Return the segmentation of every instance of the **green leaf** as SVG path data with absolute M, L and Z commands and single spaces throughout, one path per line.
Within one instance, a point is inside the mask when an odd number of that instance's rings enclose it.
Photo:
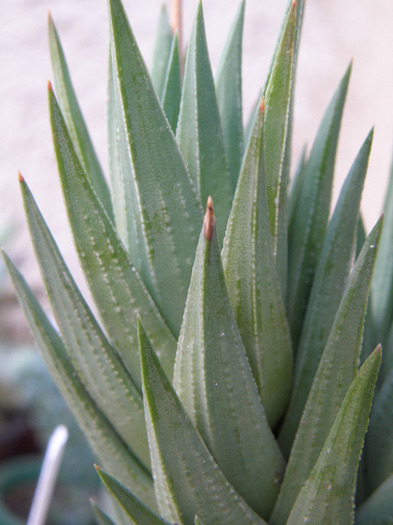
M 389 524 L 393 522 L 393 473 L 384 483 L 380 485 L 376 491 L 358 508 L 356 514 L 356 525 L 378 525 Z
M 156 33 L 151 71 L 151 80 L 157 94 L 160 95 L 163 91 L 167 74 L 168 65 L 170 61 L 171 52 L 171 48 L 173 44 L 173 33 L 171 28 L 166 6 L 164 3 L 161 8 Z
M 115 478 L 100 468 L 96 466 L 96 469 L 103 483 L 120 504 L 126 513 L 127 516 L 137 525 L 170 525 L 169 522 L 160 517 L 155 513 L 140 500 L 124 485 Z
M 360 213 L 358 220 L 358 223 L 356 233 L 356 237 L 355 256 L 355 260 L 357 259 L 360 253 L 362 247 L 366 239 L 366 232 L 363 219 Z
M 54 75 L 56 91 L 58 95 L 59 103 L 62 112 L 64 116 L 77 154 L 85 169 L 90 181 L 109 216 L 113 218 L 112 202 L 110 192 L 92 143 L 82 114 L 73 88 L 65 58 L 57 32 L 50 14 L 48 20 L 49 38 L 52 67 Z
M 378 347 L 361 368 L 346 394 L 336 418 L 327 438 L 321 453 L 310 475 L 298 496 L 290 514 L 287 525 L 297 525 L 301 523 L 347 524 L 354 522 L 354 497 L 356 481 L 356 475 L 364 438 L 367 428 L 374 388 L 381 360 L 381 348 Z
M 208 53 L 203 16 L 202 4 L 200 1 L 188 46 L 186 60 L 177 136 L 180 148 L 203 204 L 207 202 L 208 197 L 212 196 L 215 203 L 217 221 L 219 225 L 219 238 L 223 238 L 233 196 L 232 185 L 228 167 L 214 83 Z
M 382 384 L 393 370 L 393 324 L 392 322 L 386 342 L 383 349 L 383 356 L 380 374 L 380 380 Z
M 103 512 L 101 508 L 97 506 L 95 502 L 91 500 L 91 504 L 96 518 L 98 521 L 100 525 L 116 525 L 114 521 L 111 520 L 107 514 Z
M 298 10 L 303 3 L 301 0 L 298 7 L 296 2 L 291 2 L 287 15 L 285 19 L 264 92 L 265 102 L 264 155 L 267 199 L 271 232 L 273 241 L 273 247 L 279 279 L 283 296 L 286 294 L 286 290 L 288 259 L 288 234 L 287 199 L 289 179 L 290 158 L 293 112 L 293 100 L 297 53 L 296 46 L 300 40 L 296 36 Z
M 200 435 L 193 425 L 160 364 L 142 327 L 140 326 L 140 344 L 144 400 L 151 459 L 155 482 L 156 497 L 160 512 L 166 520 L 187 525 L 193 525 L 195 514 L 207 524 L 224 522 L 229 525 L 252 525 L 265 524 L 264 520 L 257 516 L 226 479 L 211 455 Z
M 137 350 L 136 327 L 136 315 L 142 315 L 149 336 L 156 345 L 165 370 L 170 374 L 173 368 L 176 345 L 175 339 L 161 316 L 115 231 L 112 223 L 103 208 L 91 186 L 75 152 L 61 113 L 52 91 L 49 89 L 49 104 L 55 149 L 67 211 L 79 257 L 97 307 L 105 326 L 106 331 L 137 386 L 141 386 L 139 354 Z
M 296 348 L 300 334 L 311 284 L 324 239 L 329 216 L 334 165 L 340 127 L 351 68 L 348 68 L 324 116 L 307 163 L 305 169 L 302 186 L 302 198 L 294 213 L 292 220 L 289 226 L 289 256 L 287 305 L 293 343 Z
M 292 355 L 288 323 L 277 276 L 273 251 L 273 244 L 270 232 L 265 183 L 264 164 L 262 145 L 263 137 L 263 102 L 256 118 L 253 131 L 245 156 L 225 236 L 222 255 L 228 291 L 241 335 L 270 425 L 274 426 L 282 416 L 289 398 L 292 376 Z
M 163 89 L 160 98 L 166 116 L 173 132 L 176 132 L 177 125 L 180 107 L 181 93 L 181 70 L 179 46 L 177 34 L 173 39 L 170 56 Z
M 289 448 L 289 442 L 294 436 L 300 419 L 323 351 L 335 318 L 352 262 L 354 244 L 357 228 L 361 197 L 369 159 L 373 135 L 371 130 L 362 146 L 354 162 L 343 186 L 326 234 L 321 254 L 315 274 L 309 298 L 295 364 L 294 379 L 290 403 L 286 413 L 282 434 L 288 434 L 286 442 L 288 446 L 283 448 L 288 452 Z
M 278 493 L 279 485 L 277 481 L 284 469 L 283 457 L 268 424 L 230 303 L 223 271 L 212 203 L 210 198 L 198 246 L 177 349 L 173 385 L 184 407 L 226 478 L 254 510 L 262 517 L 268 518 Z
M 291 451 L 282 487 L 271 520 L 271 524 L 279 524 L 285 521 L 300 490 L 307 479 L 320 453 L 348 389 L 356 374 L 360 354 L 364 320 L 371 278 L 376 255 L 376 249 L 381 231 L 382 221 L 380 220 L 370 234 L 365 244 L 350 276 L 330 333 L 303 412 Z M 279 442 L 285 454 L 289 453 L 292 435 L 288 431 L 288 427 L 284 424 L 279 437 Z
M 301 198 L 302 190 L 302 186 L 304 178 L 306 161 L 306 146 L 304 146 L 297 164 L 296 168 L 290 188 L 288 202 L 288 223 L 292 223 L 294 212 L 299 205 L 299 199 Z
M 141 392 L 136 387 L 118 355 L 105 336 L 76 285 L 36 204 L 26 184 L 22 178 L 21 189 L 32 240 L 55 318 L 61 332 L 69 356 L 75 369 L 92 397 L 125 442 L 133 451 L 145 467 L 149 469 L 150 464 Z M 112 409 L 116 404 L 116 412 Z
M 369 428 L 366 439 L 366 452 L 365 456 L 366 466 L 366 487 L 369 495 L 372 492 L 393 473 L 393 370 L 384 382 L 381 389 L 376 396 L 373 405 Z
M 242 104 L 242 76 L 241 72 L 242 60 L 242 42 L 244 22 L 245 1 L 242 0 L 227 38 L 220 60 L 217 71 L 215 83 L 216 87 L 217 101 L 221 119 L 223 138 L 226 149 L 228 163 L 232 184 L 232 191 L 235 191 L 240 170 L 243 153 L 243 127 Z
M 197 231 L 202 217 L 200 204 L 174 137 L 151 82 L 148 72 L 136 43 L 120 0 L 110 0 L 112 65 L 114 76 L 114 86 L 121 113 L 118 117 L 124 122 L 126 140 L 122 146 L 127 149 L 119 154 L 128 156 L 133 169 L 129 176 L 133 179 L 128 182 L 132 196 L 129 214 L 135 224 L 130 230 L 135 234 L 129 237 L 128 246 L 136 267 L 153 299 L 175 335 L 179 333 L 198 236 Z
M 18 295 L 37 345 L 48 369 L 88 440 L 95 454 L 108 471 L 116 472 L 117 477 L 123 482 L 127 482 L 138 496 L 148 505 L 155 506 L 155 501 L 151 476 L 135 457 L 118 435 L 111 424 L 100 410 L 85 388 L 67 353 L 64 343 L 46 316 L 24 279 L 9 259 L 5 256 L 6 265 Z

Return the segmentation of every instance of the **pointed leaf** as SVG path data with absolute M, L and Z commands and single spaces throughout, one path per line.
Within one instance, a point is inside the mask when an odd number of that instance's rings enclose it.
M 393 522 L 393 473 L 357 510 L 356 515 L 356 525 L 375 525 L 388 524 Z
M 120 0 L 110 0 L 111 42 L 115 90 L 126 132 L 125 151 L 120 154 L 128 155 L 133 169 L 129 176 L 133 177 L 131 188 L 133 199 L 129 205 L 136 204 L 130 211 L 135 223 L 135 237 L 129 239 L 129 249 L 132 259 L 141 254 L 135 261 L 136 267 L 149 291 L 174 334 L 179 332 L 198 236 L 196 229 L 201 221 L 201 210 L 194 186 L 186 169 L 174 137 L 155 92 Z
M 173 132 L 176 132 L 177 125 L 180 107 L 181 93 L 181 70 L 179 46 L 177 34 L 173 39 L 167 71 L 162 92 L 160 98 L 166 116 Z
M 101 479 L 107 488 L 120 504 L 125 511 L 127 516 L 137 525 L 170 525 L 169 522 L 160 517 L 135 496 L 126 486 L 122 484 L 115 478 L 100 468 L 96 466 L 96 469 Z
M 54 74 L 56 90 L 58 95 L 60 107 L 65 118 L 77 154 L 85 169 L 90 181 L 109 216 L 113 217 L 112 203 L 110 192 L 92 143 L 82 114 L 74 91 L 62 47 L 54 24 L 50 14 L 48 20 L 49 38 L 52 66 Z
M 177 131 L 177 140 L 195 185 L 198 189 L 202 203 L 207 202 L 207 197 L 212 196 L 215 206 L 220 239 L 223 238 L 233 195 L 232 186 L 226 156 L 213 78 L 208 53 L 201 1 L 200 1 L 188 46 L 186 60 L 179 120 Z
M 252 508 L 261 516 L 268 518 L 279 489 L 277 479 L 284 468 L 283 458 L 268 424 L 230 303 L 223 271 L 212 203 L 209 199 L 194 265 L 176 356 L 173 385 L 184 407 L 225 476 Z
M 93 501 L 91 501 L 92 509 L 93 507 L 94 514 L 100 525 L 116 525 L 114 521 L 112 521 L 107 514 L 103 512 L 101 508 L 97 506 L 97 504 Z
M 146 504 L 154 506 L 155 502 L 151 476 L 133 455 L 118 435 L 107 419 L 100 410 L 85 388 L 68 356 L 64 343 L 49 321 L 24 279 L 8 258 L 5 255 L 5 261 L 36 342 L 48 369 L 88 440 L 95 454 L 107 469 L 114 472 L 121 481 L 127 482 Z
M 340 127 L 350 72 L 350 67 L 343 78 L 324 116 L 307 163 L 305 168 L 304 179 L 302 186 L 302 199 L 295 211 L 289 227 L 289 249 L 288 286 L 287 305 L 293 343 L 296 348 L 301 331 L 305 310 L 314 272 L 318 261 L 329 217 L 334 165 Z
M 373 132 L 371 131 L 360 150 L 358 155 L 354 162 L 343 186 L 340 195 L 327 231 L 311 290 L 300 340 L 298 348 L 294 374 L 294 381 L 290 403 L 286 415 L 283 432 L 289 432 L 293 437 L 304 408 L 315 374 L 339 305 L 352 262 L 354 244 L 357 227 L 360 203 L 372 141 Z
M 292 223 L 294 212 L 299 205 L 299 200 L 301 196 L 302 192 L 302 186 L 304 178 L 306 161 L 306 146 L 304 146 L 297 164 L 293 179 L 291 183 L 288 201 L 288 224 Z
M 242 76 L 241 72 L 242 60 L 242 42 L 244 21 L 245 1 L 242 0 L 227 38 L 220 60 L 217 71 L 215 84 L 216 84 L 217 101 L 221 119 L 223 138 L 225 145 L 232 185 L 232 191 L 235 191 L 236 186 L 239 175 L 243 153 L 243 127 L 242 104 Z
M 364 319 L 373 266 L 382 224 L 380 220 L 369 236 L 355 265 L 345 290 L 308 397 L 291 452 L 282 486 L 271 520 L 271 524 L 277 524 L 285 521 L 296 498 L 317 460 L 351 382 L 356 374 L 361 346 Z M 279 442 L 285 454 L 289 453 L 291 443 L 288 425 L 284 424 L 279 435 Z
M 167 11 L 166 5 L 164 3 L 161 8 L 156 33 L 151 71 L 151 80 L 157 94 L 160 96 L 163 91 L 166 76 L 171 53 L 172 42 L 173 40 L 173 35 Z
M 119 434 L 148 470 L 150 464 L 141 392 L 137 389 L 119 356 L 106 338 L 87 304 L 80 293 L 36 204 L 26 184 L 22 178 L 21 189 L 32 240 L 55 318 L 62 334 L 70 359 L 90 394 Z M 115 404 L 117 411 L 112 411 Z
M 186 524 L 192 524 L 196 515 L 207 524 L 224 522 L 229 525 L 263 525 L 265 521 L 257 516 L 226 479 L 207 448 L 201 437 L 190 420 L 172 386 L 164 373 L 145 333 L 140 326 L 140 341 L 143 388 L 148 435 L 155 482 L 156 497 L 160 512 L 167 520 Z
M 263 100 L 262 100 L 243 164 L 225 236 L 222 256 L 228 290 L 235 316 L 268 419 L 271 426 L 279 421 L 287 404 L 291 388 L 292 358 L 289 330 L 286 314 L 280 291 L 273 252 L 273 245 L 270 231 L 266 195 L 263 153 L 262 149 L 263 133 Z
M 74 150 L 65 124 L 53 93 L 50 88 L 49 100 L 53 137 L 64 197 L 75 243 L 82 266 L 107 332 L 137 386 L 141 385 L 139 357 L 137 350 L 136 331 L 136 315 L 141 315 L 152 340 L 156 345 L 165 370 L 170 374 L 173 367 L 176 341 L 161 316 L 115 231 L 111 222 L 104 210 L 90 184 Z
M 345 397 L 317 462 L 297 498 L 286 525 L 297 525 L 301 523 L 325 523 L 346 524 L 353 523 L 354 517 L 354 497 L 356 481 L 356 475 L 364 438 L 367 428 L 374 388 L 381 360 L 381 349 L 379 346 L 361 368 L 352 383 Z

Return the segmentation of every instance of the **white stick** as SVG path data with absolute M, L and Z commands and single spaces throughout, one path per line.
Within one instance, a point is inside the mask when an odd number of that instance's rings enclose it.
M 42 466 L 29 515 L 29 517 L 26 525 L 44 525 L 48 513 L 51 500 L 57 476 L 61 462 L 64 450 L 68 437 L 68 429 L 63 425 L 57 426 L 49 439 Z

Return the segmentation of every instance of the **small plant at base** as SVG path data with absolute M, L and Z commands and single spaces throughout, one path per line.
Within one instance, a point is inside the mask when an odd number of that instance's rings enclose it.
M 158 41 L 151 74 L 147 71 L 120 0 L 109 0 L 110 36 L 108 125 L 111 189 L 102 174 L 77 103 L 55 27 L 49 21 L 51 49 L 58 100 L 49 84 L 49 103 L 54 144 L 67 211 L 76 247 L 101 320 L 96 319 L 77 287 L 22 176 L 20 180 L 30 231 L 59 331 L 52 326 L 25 281 L 8 257 L 4 257 L 35 337 L 50 370 L 90 442 L 99 463 L 98 474 L 123 509 L 118 518 L 138 524 L 222 524 L 383 523 L 393 517 L 393 377 L 392 366 L 393 274 L 392 270 L 393 182 L 388 192 L 383 233 L 381 218 L 366 238 L 358 213 L 373 135 L 369 132 L 348 174 L 329 221 L 335 155 L 350 71 L 345 73 L 327 109 L 310 153 L 302 158 L 290 189 L 289 180 L 294 85 L 304 1 L 289 2 L 271 67 L 257 107 L 243 132 L 241 102 L 241 48 L 244 7 L 242 2 L 229 35 L 215 80 L 209 64 L 201 3 L 191 33 L 182 77 L 177 36 L 172 34 L 165 11 L 161 13 Z M 114 523 L 104 512 L 94 505 L 100 523 Z M 381 354 L 380 341 L 385 347 L 378 384 Z M 202 204 L 208 205 L 203 219 Z

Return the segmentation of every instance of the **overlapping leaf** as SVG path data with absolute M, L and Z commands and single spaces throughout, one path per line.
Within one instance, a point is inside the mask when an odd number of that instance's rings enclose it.
M 170 61 L 171 50 L 173 38 L 173 35 L 168 15 L 167 9 L 165 4 L 161 7 L 156 34 L 152 63 L 150 70 L 151 80 L 157 94 L 162 94 L 167 73 L 168 65 Z
M 356 516 L 356 525 L 375 525 L 388 524 L 392 522 L 393 512 L 393 500 L 392 496 L 393 492 L 393 473 L 383 484 L 379 486 L 377 490 L 357 509 Z

